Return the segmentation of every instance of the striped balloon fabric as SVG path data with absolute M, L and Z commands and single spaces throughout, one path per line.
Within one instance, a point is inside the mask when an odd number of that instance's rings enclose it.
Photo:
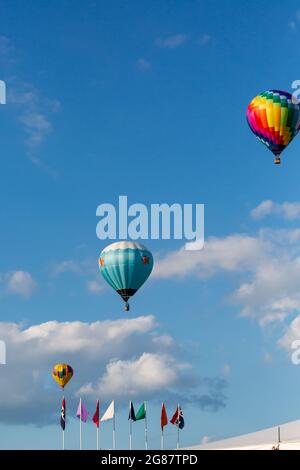
M 122 298 L 125 302 L 125 310 L 129 310 L 128 299 L 134 295 L 137 291 L 145 282 L 151 273 L 153 266 L 153 257 L 150 251 L 144 246 L 138 243 L 129 241 L 123 241 L 111 244 L 102 251 L 99 258 L 99 268 L 102 275 L 107 282 Z
M 300 126 L 300 108 L 299 103 L 295 101 L 290 93 L 278 90 L 270 90 L 260 94 L 254 98 L 248 106 L 246 114 L 248 123 L 252 131 L 260 141 L 268 147 L 275 156 L 275 163 L 280 163 L 279 155 L 289 144 L 298 133 Z

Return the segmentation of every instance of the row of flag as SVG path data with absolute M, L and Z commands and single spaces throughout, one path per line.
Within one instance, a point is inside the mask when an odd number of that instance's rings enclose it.
M 160 425 L 161 423 L 161 448 L 164 449 L 164 428 L 169 422 L 177 427 L 177 448 L 179 448 L 179 429 L 183 429 L 184 425 L 184 420 L 182 408 L 178 405 L 170 421 L 168 420 L 166 408 L 164 403 L 162 403 Z M 101 418 L 100 417 L 100 407 L 99 400 L 97 400 L 95 412 L 91 418 L 97 429 L 97 449 L 99 449 L 99 436 L 98 432 L 100 423 L 110 420 L 113 420 L 113 447 L 115 450 L 115 402 L 113 399 Z M 143 402 L 136 412 L 132 401 L 130 401 L 128 418 L 130 425 L 130 436 L 129 434 L 130 449 L 131 451 L 132 433 L 132 422 L 141 420 L 145 420 L 145 448 L 148 449 L 147 434 L 147 417 L 146 402 Z M 80 397 L 80 399 L 76 414 L 80 421 L 80 448 L 82 448 L 82 435 L 81 422 L 87 423 L 89 417 L 89 413 L 86 406 Z M 60 424 L 63 431 L 63 449 L 64 447 L 64 433 L 66 425 L 66 402 L 63 396 L 62 402 L 60 420 Z

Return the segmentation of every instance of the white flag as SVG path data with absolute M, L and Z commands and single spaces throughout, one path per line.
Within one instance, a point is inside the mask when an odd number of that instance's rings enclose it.
M 109 420 L 114 418 L 114 399 L 109 406 L 100 420 L 101 422 Z

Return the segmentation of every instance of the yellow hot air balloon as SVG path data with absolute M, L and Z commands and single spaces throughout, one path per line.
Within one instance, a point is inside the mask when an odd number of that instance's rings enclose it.
M 73 370 L 71 366 L 67 364 L 56 364 L 52 369 L 52 376 L 57 383 L 58 383 L 58 385 L 64 389 L 65 385 L 70 381 L 73 375 Z

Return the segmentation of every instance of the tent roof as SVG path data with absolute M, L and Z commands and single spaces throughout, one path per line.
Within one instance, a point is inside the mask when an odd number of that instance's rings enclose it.
M 291 422 L 265 429 L 259 431 L 235 437 L 193 446 L 186 448 L 192 450 L 207 450 L 211 449 L 238 450 L 272 450 L 272 448 L 278 444 L 278 428 L 280 428 L 280 441 L 279 450 L 300 450 L 300 420 Z

